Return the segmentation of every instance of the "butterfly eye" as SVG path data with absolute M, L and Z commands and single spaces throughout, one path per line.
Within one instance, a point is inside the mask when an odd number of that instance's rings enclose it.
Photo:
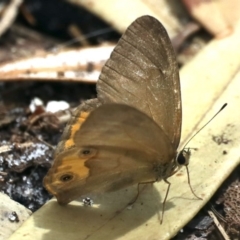
M 179 153 L 176 160 L 178 165 L 183 166 L 181 165 L 187 166 L 189 163 L 190 156 L 191 154 L 190 149 L 185 150 L 180 151 L 180 153 Z
M 73 179 L 73 175 L 69 173 L 65 174 L 60 177 L 60 181 L 63 182 L 68 182 L 72 180 Z
M 93 148 L 85 147 L 87 148 L 82 148 L 79 153 L 79 156 L 82 158 L 88 158 L 92 157 L 96 155 L 97 150 Z

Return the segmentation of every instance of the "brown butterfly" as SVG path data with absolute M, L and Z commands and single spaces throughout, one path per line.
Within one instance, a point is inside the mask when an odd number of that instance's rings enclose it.
M 97 84 L 98 99 L 88 101 L 79 107 L 66 128 L 56 151 L 53 165 L 44 179 L 44 184 L 47 190 L 55 196 L 60 204 L 66 204 L 83 195 L 91 193 L 114 191 L 134 184 L 159 181 L 163 180 L 170 184 L 166 179 L 175 173 L 181 165 L 187 165 L 190 153 L 185 151 L 177 153 L 181 132 L 182 116 L 180 86 L 178 68 L 174 51 L 166 31 L 158 20 L 150 16 L 142 16 L 133 22 L 122 36 L 107 62 L 103 68 Z

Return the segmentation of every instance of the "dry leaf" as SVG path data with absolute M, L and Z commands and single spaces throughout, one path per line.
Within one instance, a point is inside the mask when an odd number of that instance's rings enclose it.
M 240 2 L 236 0 L 231 0 L 227 1 L 223 0 L 212 0 L 208 1 L 196 0 L 182 0 L 185 4 L 191 15 L 204 26 L 207 30 L 218 38 L 226 37 L 227 35 L 231 34 L 235 25 L 239 19 Z
M 103 19 L 111 25 L 122 34 L 130 24 L 137 18 L 143 15 L 149 15 L 153 16 L 159 20 L 164 26 L 167 30 L 170 37 L 171 38 L 177 34 L 183 27 L 183 21 L 179 21 L 179 18 L 186 20 L 186 11 L 178 1 L 154 0 L 130 0 L 132 1 L 124 0 L 104 0 L 100 1 L 94 0 L 67 0 L 70 2 L 85 8 L 89 11 Z
M 108 59 L 112 51 L 114 46 L 102 46 L 96 47 L 82 48 L 78 50 L 71 50 L 55 53 L 57 54 L 50 53 L 46 55 L 42 56 L 35 56 L 31 58 L 25 59 L 20 60 L 0 65 L 1 81 L 20 80 L 20 79 L 27 80 L 42 80 L 69 81 L 67 80 L 92 83 L 96 82 L 100 74 L 102 67 L 107 59 Z
M 22 205 L 16 202 L 11 199 L 6 195 L 2 193 L 0 193 L 0 214 L 1 218 L 0 233 L 0 239 L 7 239 L 14 231 L 20 227 L 27 218 L 31 215 L 31 211 L 27 209 Z

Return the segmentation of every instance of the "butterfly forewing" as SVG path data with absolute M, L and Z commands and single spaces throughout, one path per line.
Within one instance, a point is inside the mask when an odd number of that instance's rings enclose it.
M 177 148 L 180 139 L 181 125 L 181 102 L 179 76 L 177 63 L 174 51 L 166 31 L 159 21 L 152 17 L 148 16 L 144 16 L 139 18 L 131 24 L 119 41 L 110 58 L 103 68 L 97 85 L 98 97 L 102 103 L 107 103 L 112 102 L 128 104 L 144 112 L 160 126 L 166 134 L 175 148 Z
M 66 204 L 78 197 L 93 192 L 103 192 L 117 190 L 138 183 L 161 180 L 171 176 L 175 168 L 176 150 L 179 144 L 181 128 L 181 100 L 178 68 L 174 52 L 167 34 L 164 28 L 159 21 L 149 16 L 142 16 L 132 23 L 120 40 L 103 69 L 97 84 L 98 99 L 88 102 L 84 105 L 79 106 L 65 130 L 62 138 L 57 148 L 53 165 L 44 179 L 44 184 L 48 191 L 57 197 L 59 203 Z

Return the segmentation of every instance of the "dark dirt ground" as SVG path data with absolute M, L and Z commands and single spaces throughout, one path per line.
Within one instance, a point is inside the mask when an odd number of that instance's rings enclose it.
M 34 113 L 29 112 L 29 104 L 34 97 L 39 97 L 45 103 L 51 100 L 65 100 L 73 107 L 78 106 L 81 101 L 95 97 L 96 95 L 95 85 L 91 85 L 76 83 L 28 82 L 20 81 L 22 82 L 0 82 L 0 190 L 8 195 L 16 201 L 22 204 L 32 211 L 36 211 L 47 201 L 52 197 L 47 192 L 43 187 L 42 180 L 51 165 L 53 157 L 54 148 L 57 144 L 63 130 L 65 124 L 60 124 L 54 114 L 45 116 L 43 110 L 39 109 Z M 223 216 L 219 219 L 232 239 L 240 239 L 240 189 L 239 174 L 240 168 L 238 167 L 225 182 L 206 206 L 174 239 L 223 239 L 212 220 L 206 212 L 212 207 Z M 0 44 L 0 61 L 5 62 L 22 56 L 21 53 L 13 55 L 11 51 L 13 47 L 22 49 L 27 48 L 30 55 L 36 48 L 42 48 L 44 49 L 58 42 L 51 40 L 35 42 L 30 38 L 26 40 L 25 45 L 19 46 L 18 38 L 20 33 L 16 30 L 18 25 L 14 25 L 1 39 Z M 61 25 L 63 29 L 57 27 L 50 29 L 49 25 L 45 23 L 46 17 L 42 20 L 40 12 L 33 13 L 38 21 L 38 31 L 48 35 L 50 31 L 55 39 L 57 34 L 61 40 L 68 37 L 64 31 L 68 23 L 63 19 Z M 82 10 L 86 19 L 90 19 L 93 23 L 86 32 L 93 30 L 91 29 L 103 27 L 104 23 Z M 118 34 L 114 33 L 104 37 L 108 39 L 117 39 Z M 95 44 L 105 40 L 102 36 L 93 40 Z M 17 24 L 26 24 L 22 16 L 17 20 Z M 31 4 L 28 0 L 26 4 L 31 10 Z M 43 113 L 42 117 L 35 119 Z

